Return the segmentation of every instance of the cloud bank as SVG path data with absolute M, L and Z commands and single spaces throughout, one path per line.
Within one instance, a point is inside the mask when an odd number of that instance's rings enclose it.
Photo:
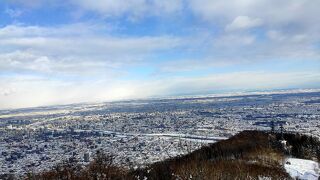
M 8 0 L 0 3 L 0 7 L 3 11 L 0 16 L 4 20 L 0 24 L 0 108 L 11 108 L 93 101 L 101 101 L 187 94 L 196 94 L 226 91 L 287 88 L 319 88 L 320 58 L 320 25 L 318 21 L 320 2 L 311 0 L 300 1 L 290 0 L 279 1 L 273 0 L 242 0 L 238 1 L 208 0 L 81 0 L 55 1 L 51 0 Z

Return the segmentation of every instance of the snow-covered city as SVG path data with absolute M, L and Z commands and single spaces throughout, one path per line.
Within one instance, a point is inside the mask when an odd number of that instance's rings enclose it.
M 0 174 L 7 174 L 12 173 L 21 175 L 31 172 L 40 172 L 51 168 L 58 163 L 67 160 L 73 159 L 85 166 L 90 162 L 97 151 L 102 150 L 114 156 L 117 164 L 130 168 L 142 167 L 148 164 L 191 152 L 196 149 L 221 140 L 226 139 L 244 130 L 262 130 L 269 131 L 271 122 L 275 123 L 275 128 L 279 130 L 280 124 L 287 132 L 298 132 L 320 138 L 320 91 L 315 91 L 263 93 L 214 97 L 191 97 L 125 101 L 102 103 L 80 104 L 0 111 Z

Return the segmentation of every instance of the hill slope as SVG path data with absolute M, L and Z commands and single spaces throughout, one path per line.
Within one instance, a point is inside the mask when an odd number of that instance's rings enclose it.
M 149 165 L 142 169 L 130 170 L 115 166 L 112 161 L 112 157 L 108 156 L 101 152 L 88 167 L 82 168 L 76 163 L 67 162 L 58 166 L 51 171 L 38 174 L 29 174 L 28 179 L 95 179 L 149 179 L 153 180 L 182 179 L 257 179 L 265 178 L 278 179 L 292 179 L 284 168 L 285 161 L 288 155 L 304 159 L 320 160 L 320 143 L 318 139 L 308 136 L 289 133 L 282 135 L 289 145 L 285 146 L 281 143 L 282 138 L 281 134 L 257 131 L 244 131 L 228 139 L 209 145 L 183 156 L 177 157 Z

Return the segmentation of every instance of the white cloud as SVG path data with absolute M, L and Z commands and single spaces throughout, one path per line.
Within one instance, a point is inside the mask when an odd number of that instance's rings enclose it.
M 302 1 L 288 0 L 284 0 L 280 2 L 276 0 L 241 0 L 235 1 L 213 0 L 215 1 L 207 0 L 189 0 L 190 7 L 193 11 L 195 13 L 205 19 L 210 20 L 223 17 L 227 20 L 233 19 L 240 15 L 252 17 L 260 18 L 269 22 L 278 23 L 282 23 L 296 21 L 300 21 L 306 17 L 310 17 L 312 21 L 316 21 L 316 17 L 311 17 L 317 14 L 317 5 L 319 5 L 319 1 L 308 0 Z
M 280 1 L 276 0 L 240 0 L 236 1 L 214 0 L 188 0 L 190 9 L 196 16 L 204 21 L 217 25 L 223 28 L 229 29 L 248 28 L 258 26 L 263 24 L 263 28 L 267 30 L 276 30 L 283 31 L 285 34 L 295 36 L 293 35 L 306 33 L 314 39 L 319 41 L 320 35 L 320 25 L 317 18 L 319 14 L 320 1 L 308 0 L 301 1 L 289 0 L 284 0 Z
M 51 72 L 50 68 L 49 63 L 50 65 L 50 60 L 45 56 L 37 56 L 33 54 L 26 52 L 17 51 L 13 52 L 4 54 L 0 54 L 0 69 L 8 71 L 12 71 L 10 70 L 17 71 L 26 70 L 42 72 Z
M 307 34 L 304 33 L 300 34 L 288 35 L 280 31 L 272 30 L 271 30 L 267 32 L 267 37 L 274 41 L 279 42 L 286 42 L 290 43 L 303 44 L 303 45 L 312 43 L 313 39 L 312 38 L 311 40 L 312 36 L 311 37 Z
M 236 1 L 214 0 L 188 0 L 188 7 L 199 20 L 217 29 L 223 29 L 226 31 L 214 31 L 215 36 L 208 38 L 205 43 L 211 42 L 212 47 L 207 49 L 208 57 L 215 60 L 226 59 L 230 62 L 252 61 L 250 62 L 268 61 L 268 59 L 288 59 L 292 58 L 309 59 L 314 59 L 318 60 L 320 53 L 318 44 L 320 43 L 320 25 L 318 22 L 318 14 L 320 5 L 320 1 L 307 0 L 303 1 L 287 0 L 280 1 L 274 0 L 242 0 Z M 258 31 L 246 31 L 247 29 L 259 27 Z
M 285 39 L 285 36 L 281 33 L 277 31 L 273 30 L 271 30 L 267 32 L 267 36 L 271 39 L 277 41 L 281 41 Z
M 129 19 L 133 19 L 140 18 L 148 16 L 164 16 L 173 14 L 178 12 L 182 10 L 183 6 L 183 0 L 125 0 L 121 1 L 117 0 L 72 0 L 73 4 L 74 4 L 83 10 L 91 11 L 96 12 L 106 17 L 121 16 L 125 15 L 129 17 Z
M 240 72 L 209 75 L 195 78 L 181 77 L 178 76 L 155 80 L 129 81 L 117 81 L 113 80 L 107 81 L 102 80 L 93 82 L 76 82 L 78 83 L 56 81 L 48 79 L 41 79 L 37 77 L 13 77 L 0 79 L 0 101 L 1 99 L 0 109 L 9 108 L 27 107 L 58 104 L 65 104 L 79 102 L 107 101 L 136 98 L 144 98 L 158 96 L 169 96 L 174 93 L 179 94 L 188 94 L 211 93 L 223 90 L 244 90 L 274 88 L 301 87 L 305 85 L 315 84 L 315 82 L 320 83 L 320 76 L 319 72 L 292 72 L 286 73 L 272 72 Z
M 315 82 L 320 82 L 320 72 L 278 72 L 250 71 L 245 72 L 238 72 L 215 74 L 210 74 L 206 76 L 198 77 L 172 77 L 169 79 L 163 79 L 158 81 L 154 81 L 153 84 L 149 84 L 149 86 L 144 87 L 143 90 L 149 90 L 151 86 L 154 87 L 161 87 L 161 89 L 157 91 L 150 91 L 156 93 L 168 95 L 172 95 L 172 92 L 179 94 L 197 94 L 237 90 L 235 91 L 256 90 L 274 89 L 283 88 L 294 88 L 307 86 L 310 87 L 318 87 Z
M 0 69 L 5 70 L 9 70 L 17 72 L 23 70 L 45 73 L 68 73 L 80 75 L 90 73 L 96 74 L 110 72 L 134 64 L 138 64 L 147 60 L 148 55 L 159 51 L 163 51 L 182 46 L 184 44 L 182 39 L 176 37 L 164 36 L 121 37 L 113 36 L 103 33 L 97 33 L 100 27 L 97 27 L 88 25 L 86 29 L 84 25 L 75 24 L 74 26 L 70 25 L 63 27 L 54 27 L 50 28 L 46 27 L 30 26 L 19 26 L 11 25 L 0 29 Z M 70 35 L 75 29 L 77 35 Z M 85 28 L 81 31 L 76 31 L 80 27 Z
M 23 11 L 19 9 L 13 9 L 7 8 L 5 11 L 5 13 L 9 15 L 9 16 L 13 18 L 20 17 L 23 13 Z
M 252 28 L 260 26 L 263 23 L 261 19 L 257 18 L 251 18 L 247 16 L 237 16 L 231 23 L 227 25 L 225 29 L 228 31 L 241 30 L 243 30 Z
M 255 37 L 254 35 L 250 35 L 242 34 L 244 35 L 232 34 L 226 34 L 228 35 L 223 35 L 215 39 L 214 44 L 214 46 L 221 48 L 226 48 L 239 47 L 239 46 L 241 47 L 245 45 L 250 45 L 254 43 L 256 38 Z

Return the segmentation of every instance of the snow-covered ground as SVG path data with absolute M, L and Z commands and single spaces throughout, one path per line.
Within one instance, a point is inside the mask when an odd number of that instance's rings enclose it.
M 305 180 L 318 180 L 318 179 L 320 176 L 320 174 L 319 163 L 318 163 L 314 161 L 302 159 L 292 158 L 288 158 L 285 163 L 284 167 L 291 177 L 300 179 Z

